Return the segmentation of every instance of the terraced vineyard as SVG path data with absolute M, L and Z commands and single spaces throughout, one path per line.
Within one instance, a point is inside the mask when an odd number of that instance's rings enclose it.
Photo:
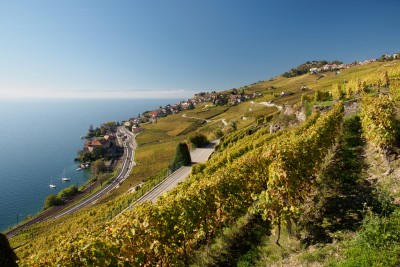
M 400 249 L 399 208 L 394 200 L 400 198 L 400 183 L 396 176 L 400 171 L 396 155 L 400 139 L 398 107 L 400 64 L 386 65 L 379 63 L 342 72 L 348 82 L 339 84 L 337 76 L 322 77 L 312 92 L 306 92 L 310 97 L 316 89 L 324 92 L 332 88 L 337 92 L 327 93 L 323 101 L 308 100 L 300 103 L 301 94 L 296 92 L 292 103 L 286 103 L 288 107 L 272 116 L 270 108 L 261 124 L 259 113 L 255 114 L 251 124 L 247 121 L 238 122 L 238 130 L 224 136 L 216 152 L 206 164 L 195 165 L 189 178 L 154 203 L 145 203 L 125 212 L 114 221 L 109 215 L 129 199 L 129 195 L 123 194 L 111 200 L 63 219 L 44 223 L 48 231 L 40 230 L 39 226 L 12 240 L 13 244 L 29 242 L 17 250 L 21 266 L 234 266 L 253 266 L 279 263 L 288 266 L 330 265 L 347 266 L 373 266 L 385 257 L 388 261 L 388 266 L 400 264 L 398 257 Z M 245 89 L 254 91 L 264 88 L 265 100 L 271 97 L 266 85 L 272 84 L 285 90 L 292 90 L 310 78 L 309 74 L 289 79 L 279 77 L 272 81 L 258 83 Z M 350 190 L 361 184 L 375 189 L 370 198 L 353 210 L 353 205 L 335 207 L 336 196 L 346 196 L 346 190 L 362 198 L 365 192 Z M 150 135 L 174 144 L 178 141 L 177 136 L 190 125 L 185 117 L 185 124 L 175 131 L 167 122 L 149 126 Z M 226 110 L 206 111 L 216 121 L 226 112 L 229 120 L 241 107 L 234 106 Z M 290 117 L 291 126 L 272 133 L 269 127 L 283 116 Z M 294 119 L 294 113 L 281 115 L 291 109 L 305 111 L 311 107 L 312 112 L 304 122 Z M 368 250 L 358 249 L 371 239 L 375 240 Z M 232 233 L 243 238 L 247 245 L 241 244 L 242 240 L 235 239 Z M 340 222 L 347 226 L 346 232 L 342 232 Z M 393 188 L 387 191 L 388 178 Z M 163 132 L 156 128 L 169 125 Z M 328 214 L 336 214 L 336 223 Z M 360 163 L 365 157 L 369 164 Z M 280 97 L 275 102 L 285 102 Z M 150 139 L 143 137 L 147 145 Z M 337 254 L 332 252 L 333 243 Z M 387 225 L 383 230 L 379 225 Z

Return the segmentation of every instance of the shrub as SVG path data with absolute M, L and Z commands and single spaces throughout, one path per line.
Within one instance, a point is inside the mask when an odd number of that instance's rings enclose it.
M 306 103 L 307 102 L 311 102 L 312 100 L 310 96 L 305 93 L 304 92 L 301 96 L 301 103 L 302 105 Z
M 104 172 L 108 169 L 107 168 L 104 161 L 100 160 L 96 160 L 92 165 L 92 172 L 96 175 L 101 174 L 99 173 Z
M 222 130 L 217 130 L 215 133 L 215 137 L 218 138 L 222 138 L 224 134 L 223 134 Z
M 64 198 L 69 198 L 74 196 L 78 193 L 78 189 L 77 189 L 76 185 L 71 185 L 71 186 L 60 191 L 57 196 L 62 200 Z
M 57 206 L 62 204 L 62 202 L 61 198 L 54 194 L 50 194 L 52 195 L 47 196 L 45 200 L 45 206 L 44 208 L 46 209 L 53 206 Z
M 193 176 L 195 174 L 202 173 L 206 166 L 206 164 L 201 163 L 199 164 L 195 164 L 192 168 L 192 172 Z
M 206 136 L 203 134 L 197 133 L 189 138 L 189 140 L 193 145 L 195 147 L 202 147 L 208 144 L 208 140 Z
M 331 97 L 329 92 L 327 92 L 321 91 L 317 89 L 316 91 L 315 89 L 314 96 L 314 101 L 325 101 L 330 100 Z
M 177 146 L 176 151 L 175 158 L 173 162 L 171 163 L 170 168 L 171 171 L 174 171 L 178 169 L 183 166 L 186 166 L 191 164 L 191 159 L 189 149 L 187 144 L 185 143 L 179 143 Z
M 346 259 L 335 266 L 398 266 L 400 262 L 398 255 L 400 255 L 400 210 L 397 210 L 387 217 L 380 217 L 371 213 L 365 218 L 361 231 L 357 234 L 356 238 L 351 242 L 349 247 L 346 252 Z

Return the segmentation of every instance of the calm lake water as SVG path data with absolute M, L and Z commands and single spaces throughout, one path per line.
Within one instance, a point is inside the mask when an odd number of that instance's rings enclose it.
M 76 171 L 77 165 L 73 160 L 76 156 L 77 150 L 82 148 L 84 142 L 79 138 L 86 133 L 91 123 L 95 127 L 107 121 L 122 121 L 136 116 L 144 111 L 158 108 L 160 105 L 173 104 L 179 101 L 178 99 L 137 99 L 133 100 L 31 100 L 0 100 L 0 127 L 1 131 L 0 140 L 0 231 L 3 231 L 17 223 L 17 214 L 20 223 L 23 218 L 29 215 L 35 214 L 43 208 L 43 204 L 47 195 L 57 193 L 62 189 L 76 183 L 80 185 L 89 179 L 90 173 L 86 171 Z M 71 182 L 64 182 L 60 181 L 64 168 L 67 176 L 71 178 Z M 53 189 L 49 187 L 52 178 L 57 187 Z

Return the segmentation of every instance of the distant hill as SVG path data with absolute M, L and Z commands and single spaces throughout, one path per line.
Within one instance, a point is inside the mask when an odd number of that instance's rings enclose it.
M 338 65 L 344 63 L 342 62 L 337 60 L 333 61 L 319 60 L 321 61 L 309 61 L 294 68 L 293 68 L 287 72 L 283 73 L 282 76 L 288 78 L 297 76 L 302 75 L 309 72 L 311 68 L 320 68 L 325 65 L 330 64 L 334 64 Z

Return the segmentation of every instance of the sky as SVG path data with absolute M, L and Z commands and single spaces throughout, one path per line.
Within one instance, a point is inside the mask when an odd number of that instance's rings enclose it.
M 78 0 L 37 1 L 0 0 L 0 99 L 17 98 L 169 98 L 192 97 L 195 92 L 232 89 L 261 80 L 269 79 L 309 60 L 340 60 L 346 63 L 378 57 L 382 54 L 400 52 L 399 16 L 400 0 L 365 1 L 263 0 L 106 0 Z

